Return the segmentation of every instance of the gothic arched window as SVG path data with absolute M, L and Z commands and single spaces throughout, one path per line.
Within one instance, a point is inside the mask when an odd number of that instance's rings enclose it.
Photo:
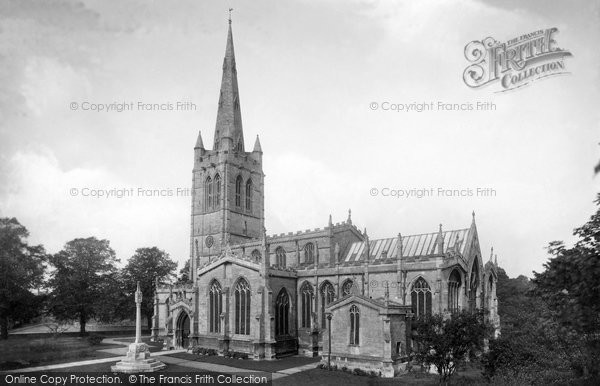
M 304 261 L 307 265 L 308 264 L 314 263 L 314 244 L 312 243 L 307 243 L 304 247 Z
M 259 263 L 261 260 L 261 254 L 259 250 L 258 249 L 254 249 L 251 253 L 251 257 L 254 262 Z
M 411 293 L 412 312 L 418 317 L 427 315 L 431 315 L 432 311 L 432 296 L 430 287 L 424 279 L 421 276 L 413 285 Z
M 275 332 L 276 336 L 283 335 L 287 335 L 289 332 L 289 297 L 284 287 L 278 295 L 276 299 L 275 308 Z
M 333 302 L 335 296 L 335 292 L 333 286 L 330 282 L 326 281 L 321 287 L 320 296 L 321 294 L 321 324 L 322 328 L 326 328 L 326 320 L 325 309 L 329 303 Z
M 359 309 L 356 305 L 352 305 L 350 309 L 350 345 L 359 345 L 360 325 L 360 313 Z
M 284 249 L 281 246 L 276 248 L 275 252 L 276 256 L 276 266 L 280 268 L 285 268 L 286 266 L 286 254 Z
M 253 184 L 251 179 L 248 179 L 246 183 L 245 190 L 246 190 L 245 201 L 245 207 L 247 211 L 252 211 L 252 186 Z
M 242 203 L 242 197 L 241 199 L 242 193 L 242 185 L 243 181 L 241 176 L 238 175 L 236 179 L 235 186 L 235 206 L 239 208 L 241 207 Z
M 222 312 L 222 302 L 221 297 L 222 291 L 221 286 L 217 280 L 213 280 L 210 286 L 209 291 L 209 332 L 216 333 L 220 332 L 220 315 Z
M 448 311 L 453 313 L 458 312 L 459 308 L 459 298 L 461 283 L 461 277 L 458 271 L 455 268 L 450 275 L 448 283 Z
M 490 273 L 489 281 L 488 279 L 488 284 L 486 300 L 486 307 L 488 310 L 492 308 L 493 304 L 493 288 L 494 284 L 493 277 Z
M 342 285 L 342 297 L 350 295 L 352 291 L 353 282 L 351 279 L 347 279 Z
M 221 199 L 221 179 L 219 175 L 220 174 L 216 174 L 213 182 L 214 190 L 213 194 L 214 194 L 213 202 L 213 206 L 214 208 L 218 208 L 220 207 Z
M 311 323 L 312 309 L 313 287 L 306 281 L 302 286 L 300 291 L 301 301 L 301 327 L 306 328 L 311 328 Z
M 205 183 L 204 191 L 205 195 L 204 209 L 208 211 L 212 208 L 212 201 L 213 193 L 212 180 L 210 176 L 206 178 Z
M 235 333 L 237 334 L 250 335 L 250 288 L 247 281 L 241 277 L 237 283 L 234 290 L 235 306 Z
M 478 262 L 477 258 L 475 258 L 471 271 L 469 285 L 469 309 L 473 312 L 477 307 L 477 293 L 479 286 L 479 269 Z

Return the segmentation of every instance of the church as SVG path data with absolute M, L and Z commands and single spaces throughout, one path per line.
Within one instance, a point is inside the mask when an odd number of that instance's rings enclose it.
M 334 222 L 331 216 L 322 228 L 270 235 L 266 234 L 264 219 L 265 208 L 264 195 L 263 153 L 258 135 L 250 152 L 246 145 L 243 130 L 231 23 L 230 19 L 212 149 L 206 148 L 199 133 L 194 149 L 190 235 L 190 282 L 182 285 L 157 285 L 154 307 L 152 338 L 165 340 L 166 349 L 198 346 L 213 350 L 220 355 L 239 353 L 257 360 L 268 360 L 288 355 L 331 356 L 332 364 L 377 371 L 384 376 L 394 376 L 411 349 L 411 320 L 422 315 L 485 307 L 489 311 L 488 318 L 498 330 L 499 325 L 496 294 L 497 264 L 491 255 L 486 263 L 481 253 L 474 212 L 464 227 L 450 230 L 435 227 L 431 233 L 413 235 L 393 234 L 389 238 L 371 239 L 353 223 L 350 210 L 344 221 Z

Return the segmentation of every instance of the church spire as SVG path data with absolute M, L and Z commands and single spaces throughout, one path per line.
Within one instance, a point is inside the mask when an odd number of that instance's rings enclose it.
M 225 55 L 223 65 L 223 71 L 220 92 L 214 139 L 214 145 L 213 150 L 227 150 L 244 151 L 244 142 L 241 115 L 238 85 L 231 22 L 231 17 L 230 15 Z
M 198 149 L 205 150 L 204 147 L 202 138 L 201 133 L 200 131 L 199 131 L 196 144 L 194 148 L 194 149 Z
M 259 136 L 257 134 L 254 146 L 253 151 L 254 152 L 262 153 L 262 148 L 259 140 Z

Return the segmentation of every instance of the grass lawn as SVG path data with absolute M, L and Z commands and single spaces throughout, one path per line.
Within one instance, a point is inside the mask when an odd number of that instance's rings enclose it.
M 105 344 L 92 345 L 87 338 L 72 337 L 42 338 L 30 338 L 26 336 L 9 336 L 9 339 L 0 341 L 0 371 L 35 366 L 68 362 L 70 361 L 110 357 L 115 355 L 106 353 L 98 352 L 96 350 L 123 347 L 119 345 Z
M 142 337 L 142 342 L 146 344 L 149 348 L 151 353 L 152 352 L 161 351 L 163 347 L 163 343 L 161 342 L 151 342 L 149 337 Z M 134 343 L 135 339 L 134 337 L 129 337 L 131 338 L 111 338 L 115 341 L 117 341 L 127 343 Z M 126 347 L 124 346 L 117 346 L 120 347 Z
M 169 356 L 192 361 L 202 362 L 223 365 L 255 371 L 275 372 L 281 370 L 306 365 L 312 363 L 316 366 L 320 358 L 312 358 L 295 356 L 291 357 L 287 357 L 270 361 L 256 361 L 249 359 L 241 359 L 227 358 L 214 355 L 215 356 L 201 356 L 188 353 L 176 353 Z
M 77 366 L 52 370 L 47 370 L 47 372 L 62 372 L 66 373 L 95 372 L 111 372 L 111 366 L 115 364 L 118 361 L 116 357 L 115 362 L 111 362 L 98 364 L 81 366 Z M 195 371 L 188 367 L 180 366 L 169 364 L 166 369 L 160 372 L 175 372 L 192 373 Z
M 355 375 L 340 371 L 330 371 L 316 368 L 287 376 L 283 378 L 274 380 L 275 385 L 287 386 L 312 384 L 327 385 L 337 385 L 341 384 L 345 386 L 360 385 L 390 385 L 394 384 L 407 385 L 439 385 L 439 379 L 437 375 L 417 372 L 412 372 L 393 378 L 384 378 Z M 451 385 L 481 385 L 485 383 L 480 370 L 475 366 L 468 366 L 465 370 L 453 375 L 449 383 Z
M 304 386 L 308 384 L 353 386 L 354 385 L 439 385 L 439 379 L 437 375 L 420 373 L 409 373 L 393 378 L 384 378 L 363 376 L 359 376 L 339 371 L 330 371 L 319 369 L 312 369 L 274 380 L 274 384 L 278 386 L 293 386 L 295 385 Z M 460 373 L 451 378 L 449 385 L 481 385 L 486 383 L 480 375 L 474 376 Z

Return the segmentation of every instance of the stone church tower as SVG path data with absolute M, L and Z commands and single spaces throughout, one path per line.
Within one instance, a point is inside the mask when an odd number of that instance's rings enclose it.
M 194 150 L 193 187 L 191 222 L 190 269 L 195 273 L 197 267 L 209 262 L 212 257 L 218 256 L 226 245 L 238 244 L 263 237 L 264 231 L 264 176 L 262 166 L 262 151 L 258 137 L 251 152 L 247 152 L 245 148 L 232 31 L 230 19 L 229 25 L 218 106 L 213 148 L 209 150 L 205 149 L 200 132 Z

